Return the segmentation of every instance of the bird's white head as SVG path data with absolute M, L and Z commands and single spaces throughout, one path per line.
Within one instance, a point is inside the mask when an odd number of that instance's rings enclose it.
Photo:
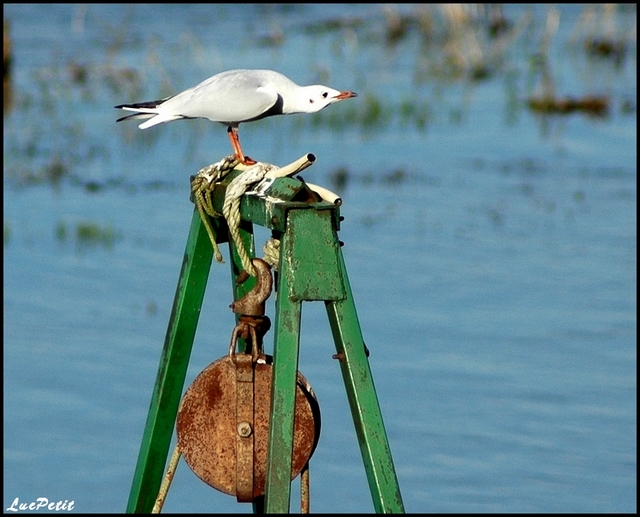
M 287 109 L 285 100 L 285 111 L 291 113 L 314 113 L 319 111 L 329 105 L 339 101 L 357 96 L 356 92 L 346 91 L 340 91 L 321 85 L 312 85 L 303 87 L 297 92 L 295 105 L 290 106 L 291 110 Z

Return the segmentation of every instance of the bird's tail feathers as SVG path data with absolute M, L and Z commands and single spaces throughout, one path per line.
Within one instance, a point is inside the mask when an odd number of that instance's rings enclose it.
M 137 113 L 116 119 L 116 122 L 127 120 L 142 119 L 150 119 L 139 125 L 139 129 L 145 129 L 162 123 L 180 119 L 184 117 L 180 115 L 164 114 L 161 112 L 162 108 L 158 106 L 163 103 L 165 100 L 139 103 L 135 104 L 126 104 L 115 106 L 116 109 L 122 109 L 126 111 L 133 111 Z
M 118 119 L 115 121 L 118 122 L 127 120 L 142 119 L 147 119 L 154 116 L 156 114 L 140 113 L 136 113 L 134 114 L 125 116 Z
M 186 118 L 179 115 L 168 115 L 160 113 L 154 116 L 147 121 L 143 123 L 138 126 L 140 129 L 144 129 L 160 124 L 171 121 Z

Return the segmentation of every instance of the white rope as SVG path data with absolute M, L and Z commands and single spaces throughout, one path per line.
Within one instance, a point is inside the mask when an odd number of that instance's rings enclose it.
M 228 186 L 226 190 L 222 214 L 226 220 L 231 236 L 239 255 L 244 270 L 253 276 L 256 274 L 248 253 L 240 236 L 239 228 L 241 219 L 240 210 L 240 203 L 242 195 L 248 190 L 249 186 L 268 178 L 272 180 L 279 177 L 292 176 L 309 167 L 315 160 L 315 156 L 310 153 L 282 168 L 273 165 L 260 162 L 242 171 Z M 216 184 L 235 168 L 245 168 L 234 156 L 230 155 L 216 163 L 201 169 L 194 178 L 191 185 L 195 203 L 213 246 L 215 257 L 218 262 L 223 262 L 222 256 L 217 245 L 207 214 L 212 217 L 220 217 L 213 207 L 210 194 Z M 272 238 L 264 245 L 265 261 L 273 268 L 277 270 L 279 261 L 279 241 Z M 335 194 L 329 193 L 333 202 L 340 199 Z
M 260 162 L 244 171 L 230 182 L 226 190 L 225 199 L 223 206 L 223 214 L 227 222 L 231 236 L 239 255 L 244 270 L 253 276 L 257 276 L 248 253 L 240 236 L 239 228 L 241 219 L 240 210 L 240 201 L 243 194 L 247 191 L 249 186 L 261 181 L 274 166 Z
M 263 251 L 264 255 L 263 260 L 269 264 L 273 270 L 278 271 L 279 264 L 280 250 L 280 240 L 270 237 L 265 243 L 263 247 Z
M 160 513 L 164 504 L 168 491 L 173 479 L 181 454 L 180 449 L 176 446 L 168 467 L 165 477 L 162 483 L 155 503 L 151 513 Z

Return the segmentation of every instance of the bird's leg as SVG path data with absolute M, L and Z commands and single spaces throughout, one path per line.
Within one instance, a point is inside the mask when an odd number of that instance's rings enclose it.
M 236 158 L 242 162 L 244 161 L 244 157 L 238 137 L 237 133 L 237 129 L 229 125 L 228 129 L 228 133 Z
M 248 157 L 245 157 L 241 148 L 237 131 L 237 128 L 230 126 L 228 128 L 228 133 L 236 158 L 242 163 L 246 165 L 253 165 L 257 163 L 256 161 Z

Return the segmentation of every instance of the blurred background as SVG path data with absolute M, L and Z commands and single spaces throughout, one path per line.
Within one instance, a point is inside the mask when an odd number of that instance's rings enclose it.
M 201 120 L 181 121 L 140 131 L 135 123 L 116 123 L 116 104 L 156 100 L 181 91 L 221 71 L 236 68 L 266 68 L 280 71 L 301 85 L 321 83 L 359 96 L 314 115 L 277 117 L 241 126 L 243 148 L 250 157 L 282 167 L 310 151 L 318 158 L 303 178 L 337 192 L 343 199 L 340 238 L 399 482 L 407 512 L 635 512 L 636 504 L 637 61 L 635 5 L 367 4 L 196 4 L 4 4 L 4 503 L 73 500 L 78 512 L 121 512 L 125 511 L 193 211 L 189 196 L 189 176 L 232 152 L 224 126 Z M 303 304 L 300 369 L 316 391 L 323 417 L 320 441 L 310 466 L 312 512 L 372 512 L 373 508 L 323 303 Z M 234 324 L 228 266 L 213 263 L 185 388 L 208 364 L 225 355 Z M 181 461 L 164 512 L 251 512 L 252 508 L 203 484 Z M 299 496 L 295 480 L 291 508 L 298 512 Z M 256 248 L 269 236 L 256 229 Z M 264 338 L 269 354 L 274 331 Z

